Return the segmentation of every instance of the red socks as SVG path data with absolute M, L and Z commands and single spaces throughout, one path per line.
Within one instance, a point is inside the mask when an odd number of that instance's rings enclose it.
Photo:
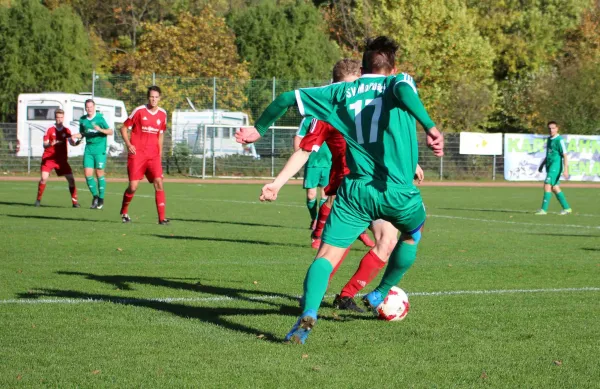
M 155 194 L 156 205 L 159 219 L 159 222 L 165 220 L 165 215 L 166 201 L 165 194 L 164 190 L 160 191 L 156 191 Z
M 342 290 L 340 294 L 341 297 L 353 297 L 377 276 L 380 270 L 385 266 L 386 262 L 382 261 L 374 252 L 372 249 L 362 259 L 356 272 Z
M 122 215 L 128 213 L 128 207 L 134 196 L 134 193 L 130 193 L 126 190 L 124 193 L 122 203 L 122 207 L 120 212 Z
M 38 188 L 37 201 L 41 201 L 44 190 L 45 190 L 46 184 L 39 183 L 38 186 Z
M 72 204 L 77 204 L 78 200 L 77 195 L 77 191 L 76 186 L 72 186 L 74 187 L 69 187 L 70 192 L 71 196 Z
M 331 210 L 330 206 L 329 208 L 325 202 L 320 208 L 319 210 L 316 227 L 314 231 L 313 232 L 313 237 L 318 238 L 320 238 L 326 222 L 328 218 L 331 211 Z

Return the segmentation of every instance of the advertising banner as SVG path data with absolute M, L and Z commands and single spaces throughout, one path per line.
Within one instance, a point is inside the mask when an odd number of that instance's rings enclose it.
M 539 174 L 538 169 L 546 154 L 547 135 L 519 134 L 504 134 L 504 176 L 506 180 L 515 181 L 543 181 L 546 176 L 546 170 Z M 600 181 L 600 136 L 566 135 L 561 135 L 565 142 L 567 149 L 569 177 L 568 181 Z M 565 182 L 564 177 L 560 179 Z
M 502 133 L 483 133 L 461 132 L 460 135 L 460 154 L 489 155 L 502 155 Z

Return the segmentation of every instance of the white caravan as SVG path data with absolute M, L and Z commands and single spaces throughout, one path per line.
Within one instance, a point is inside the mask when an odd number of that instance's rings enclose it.
M 88 94 L 73 94 L 57 92 L 47 92 L 43 93 L 21 94 L 18 97 L 17 118 L 17 138 L 19 145 L 17 156 L 24 156 L 41 157 L 43 153 L 43 137 L 46 130 L 55 123 L 54 112 L 59 108 L 64 110 L 64 125 L 74 133 L 79 133 L 79 118 L 85 114 L 84 102 L 92 96 Z M 94 97 L 97 111 L 103 114 L 109 126 L 116 132 L 119 128 L 114 128 L 127 119 L 127 113 L 123 101 L 98 97 Z M 107 138 L 108 154 L 112 156 L 120 155 L 124 149 L 123 144 L 115 142 L 115 137 L 112 135 Z M 83 156 L 85 140 L 81 145 L 74 147 L 69 147 L 69 156 Z
M 212 156 L 214 151 L 214 156 L 221 156 L 237 154 L 246 154 L 251 155 L 255 158 L 259 158 L 253 145 L 243 146 L 235 141 L 235 130 L 241 126 L 247 126 L 249 123 L 248 115 L 242 112 L 229 112 L 221 110 L 185 111 L 176 110 L 172 113 L 171 130 L 173 148 L 177 144 L 184 143 L 188 145 L 194 155 L 204 154 L 204 150 Z

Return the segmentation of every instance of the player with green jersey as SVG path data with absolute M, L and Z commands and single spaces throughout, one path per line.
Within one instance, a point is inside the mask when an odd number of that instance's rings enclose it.
M 105 176 L 107 141 L 107 136 L 113 134 L 113 130 L 109 128 L 109 126 L 101 113 L 95 111 L 95 103 L 92 99 L 88 99 L 85 103 L 86 114 L 80 118 L 79 138 L 86 138 L 86 143 L 83 160 L 84 173 L 88 187 L 93 197 L 91 209 L 103 209 L 104 197 L 106 186 Z M 97 177 L 98 183 L 97 187 L 94 177 L 94 171 Z
M 544 184 L 544 195 L 541 209 L 534 214 L 539 215 L 546 215 L 551 197 L 551 193 L 554 192 L 563 209 L 560 213 L 560 215 L 572 214 L 572 210 L 569 205 L 559 185 L 559 182 L 561 174 L 568 180 L 568 158 L 566 152 L 566 147 L 563 138 L 558 134 L 559 128 L 556 122 L 550 121 L 547 125 L 550 136 L 547 141 L 546 156 L 537 171 L 541 172 L 545 165 L 547 174 Z
M 425 212 L 420 193 L 413 183 L 418 157 L 418 147 L 415 129 L 417 119 L 427 132 L 427 143 L 437 156 L 443 156 L 443 137 L 429 117 L 419 98 L 414 81 L 408 74 L 395 75 L 395 55 L 398 45 L 387 37 L 379 37 L 368 42 L 363 56 L 362 77 L 354 82 L 334 84 L 319 88 L 308 88 L 282 94 L 270 105 L 256 123 L 256 128 L 242 128 L 235 133 L 238 142 L 251 143 L 291 106 L 297 105 L 302 115 L 309 115 L 329 123 L 342 133 L 347 143 L 346 159 L 350 172 L 340 187 L 323 234 L 322 244 L 307 273 L 304 283 L 304 305 L 302 314 L 285 339 L 303 344 L 317 320 L 317 311 L 327 288 L 329 276 L 342 257 L 347 248 L 369 224 L 372 220 L 381 219 L 388 221 L 401 231 L 400 241 L 392 253 L 381 284 L 363 300 L 372 309 L 383 301 L 392 286 L 396 285 L 414 261 L 425 217 Z
M 324 192 L 324 188 L 328 185 L 332 158 L 331 153 L 326 144 L 316 152 L 311 153 L 307 163 L 305 164 L 303 187 L 306 191 L 306 203 L 311 219 L 310 227 L 314 231 L 316 222 L 317 214 L 319 207 L 328 199 Z M 310 117 L 305 117 L 301 123 L 294 139 L 294 151 L 297 151 L 302 138 L 308 133 L 314 119 Z M 320 201 L 317 207 L 317 188 L 321 188 Z

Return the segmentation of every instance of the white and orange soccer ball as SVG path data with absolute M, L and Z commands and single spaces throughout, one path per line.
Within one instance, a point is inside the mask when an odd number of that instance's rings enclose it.
M 394 286 L 390 290 L 387 296 L 383 301 L 376 309 L 378 314 L 378 318 L 387 321 L 400 321 L 404 319 L 409 312 L 410 306 L 407 294 L 403 290 L 398 287 Z

